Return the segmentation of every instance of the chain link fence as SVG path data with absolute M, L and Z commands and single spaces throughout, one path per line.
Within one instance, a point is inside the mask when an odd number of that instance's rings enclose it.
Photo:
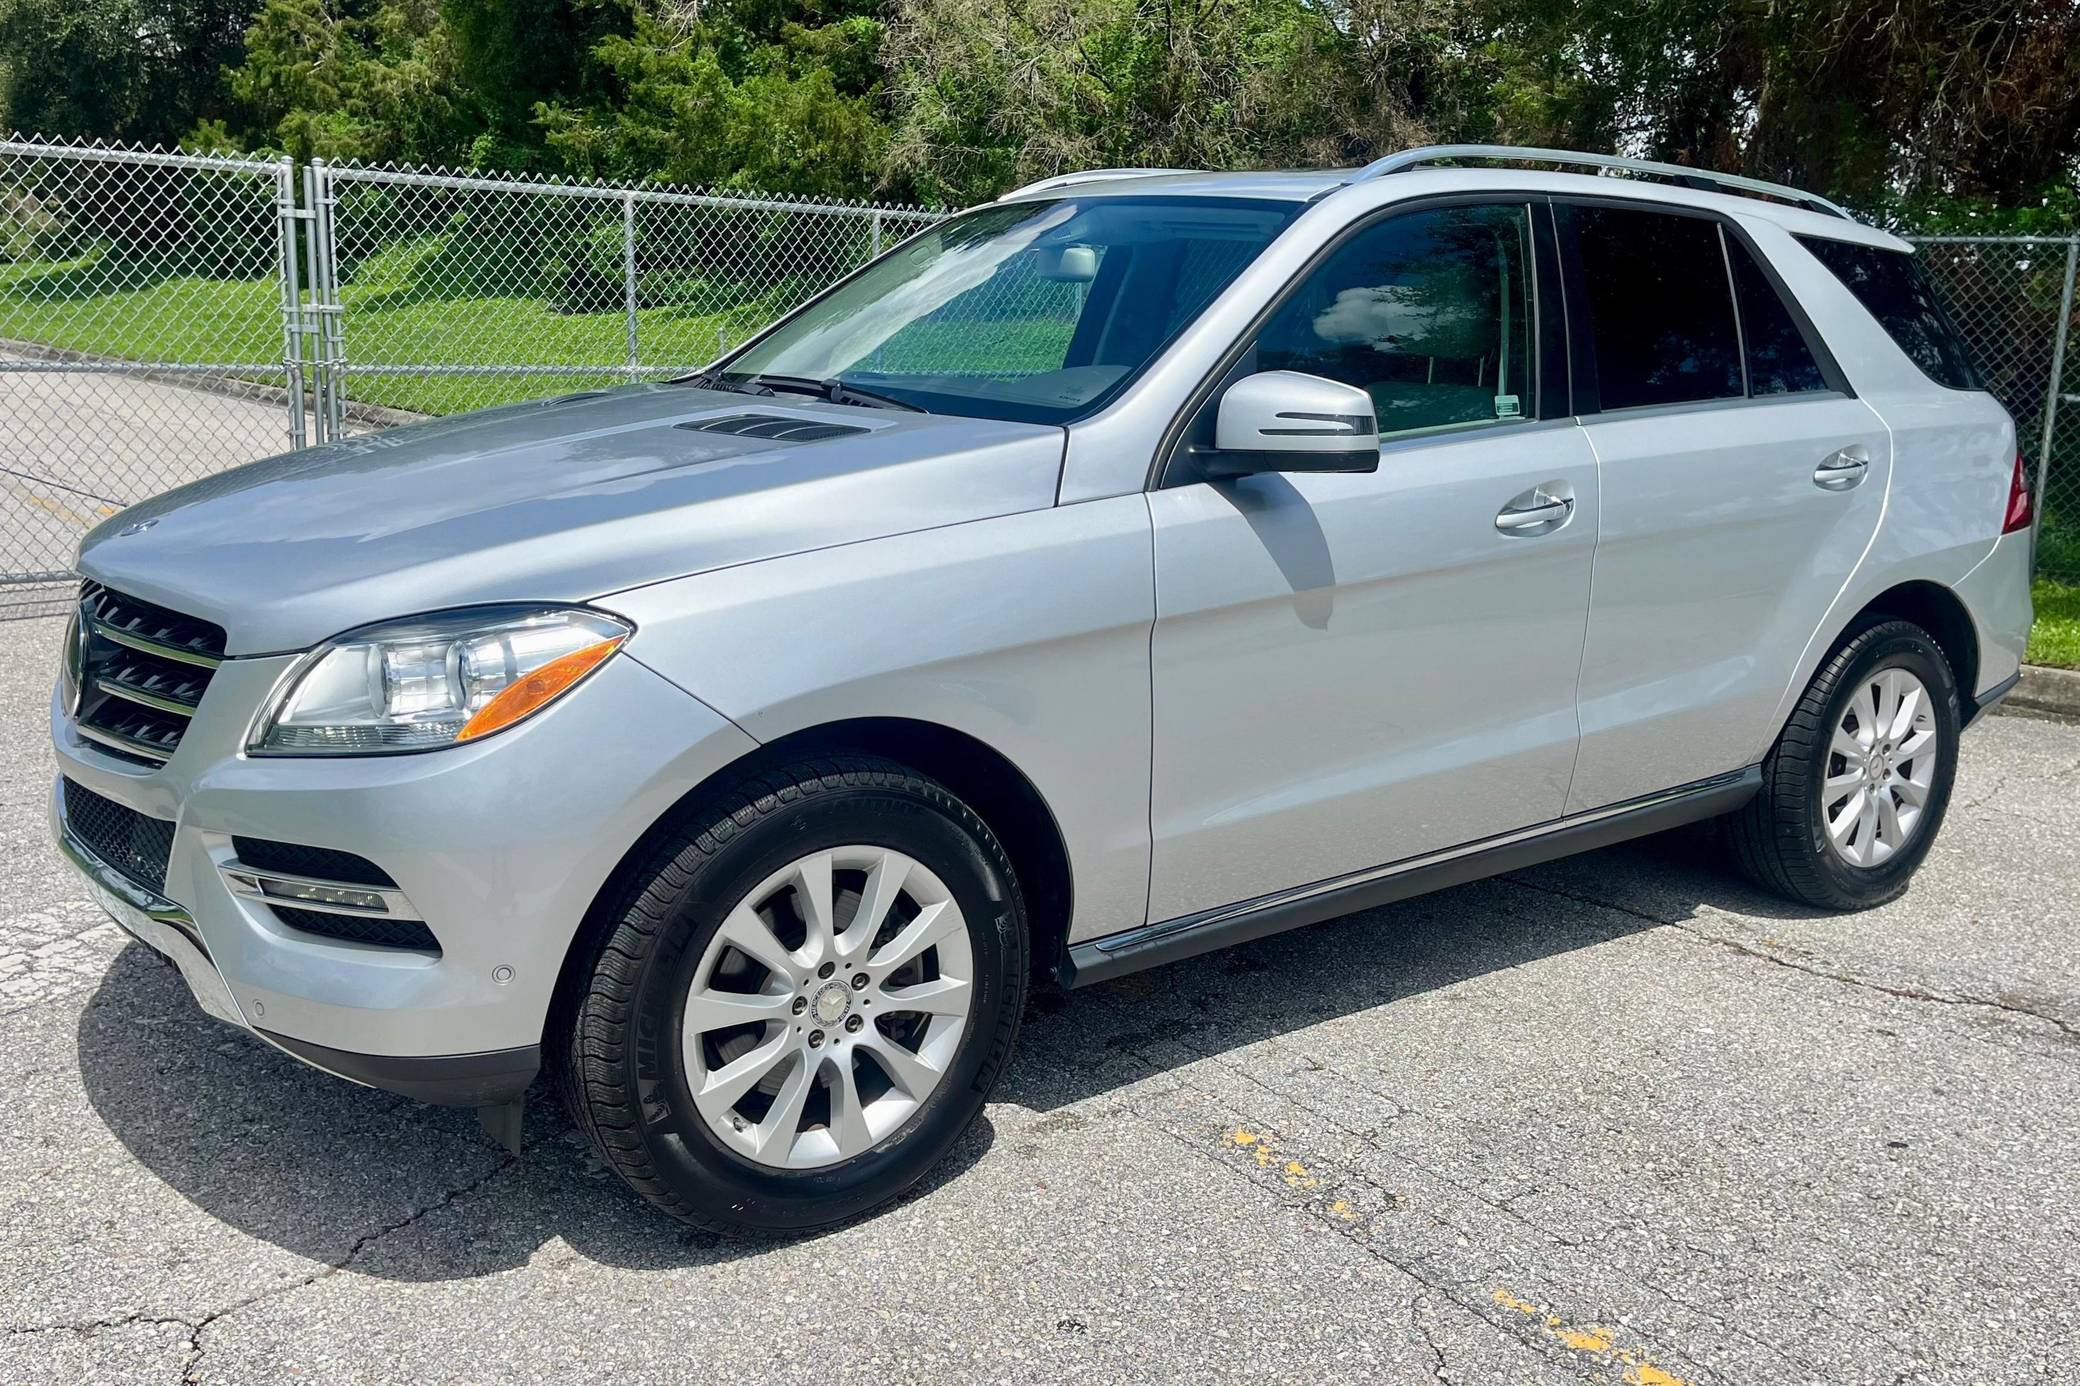
M 0 617 L 51 611 L 64 602 L 75 545 L 89 527 L 130 503 L 228 467 L 370 428 L 576 389 L 685 374 L 941 214 L 918 208 L 466 175 L 424 170 L 181 155 L 115 146 L 0 140 Z
M 188 157 L 131 149 L 0 143 L 0 509 L 0 614 L 37 606 L 67 574 L 77 540 L 85 528 L 143 496 L 291 445 L 290 401 L 302 395 L 285 332 L 290 242 L 284 227 L 293 171 L 285 161 Z
M 1917 237 L 1918 253 L 1987 378 L 1988 386 L 2015 418 L 2019 446 L 2035 480 L 2038 503 L 2037 570 L 2042 576 L 2080 586 L 2080 348 L 2071 344 L 2080 333 L 2080 308 L 2076 308 L 2076 273 L 2080 273 L 2080 238 Z
M 688 372 L 939 215 L 925 209 L 393 168 L 212 157 L 18 139 L 0 145 L 0 617 L 51 608 L 84 530 L 126 504 L 215 471 L 302 445 L 419 417 Z M 2040 571 L 2080 584 L 2080 359 L 2073 281 L 2080 239 L 1923 238 L 1919 250 L 2017 426 L 2040 487 Z M 1068 320 L 1053 302 L 969 302 L 947 304 L 942 330 L 1017 340 Z M 1052 283 L 1032 294 L 1076 292 Z

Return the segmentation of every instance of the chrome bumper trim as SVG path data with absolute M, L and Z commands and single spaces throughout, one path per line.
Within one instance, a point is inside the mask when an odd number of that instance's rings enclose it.
M 229 889 L 236 895 L 262 903 L 352 917 L 422 921 L 422 917 L 400 888 L 304 876 L 257 868 L 233 859 L 218 865 Z M 314 897 L 297 891 L 343 893 L 371 897 L 379 903 L 372 907 Z

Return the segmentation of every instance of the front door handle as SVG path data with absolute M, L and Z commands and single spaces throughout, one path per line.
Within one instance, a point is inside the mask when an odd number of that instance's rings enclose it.
M 1571 487 L 1560 481 L 1539 486 L 1512 499 L 1497 515 L 1494 522 L 1496 529 L 1505 535 L 1528 536 L 1553 532 L 1563 526 L 1571 517 L 1575 503 Z
M 1869 450 L 1862 445 L 1851 445 L 1838 450 L 1822 460 L 1813 473 L 1814 483 L 1824 489 L 1834 491 L 1846 491 L 1860 484 L 1869 472 Z

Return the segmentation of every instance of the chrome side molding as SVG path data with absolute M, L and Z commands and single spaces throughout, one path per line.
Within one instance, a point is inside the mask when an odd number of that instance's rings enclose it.
M 1064 986 L 1077 987 L 1406 898 L 1713 817 L 1744 805 L 1761 788 L 1761 767 L 1752 767 L 1544 824 L 1173 919 L 1152 923 L 1069 946 L 1057 970 Z

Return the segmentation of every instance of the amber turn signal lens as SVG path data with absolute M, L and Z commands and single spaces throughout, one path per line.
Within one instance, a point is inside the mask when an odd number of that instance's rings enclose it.
M 469 718 L 456 737 L 456 741 L 468 741 L 502 729 L 530 715 L 575 685 L 618 648 L 626 637 L 614 637 L 563 655 L 511 684 Z

